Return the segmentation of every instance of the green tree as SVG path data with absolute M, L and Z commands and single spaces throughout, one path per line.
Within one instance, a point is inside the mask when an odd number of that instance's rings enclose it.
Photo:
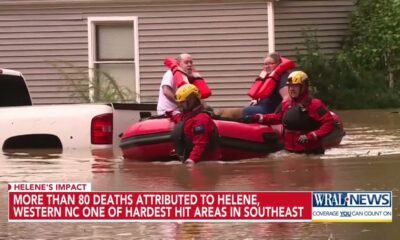
M 399 29 L 400 23 L 400 0 L 357 0 L 357 7 L 352 16 L 349 39 L 348 37 L 345 47 L 345 52 L 342 57 L 352 62 L 356 69 L 367 69 L 380 71 L 384 71 L 389 80 L 389 87 L 393 89 L 395 81 L 399 81 L 393 75 L 400 70 L 400 33 Z
M 328 56 L 322 52 L 317 38 L 314 32 L 304 32 L 306 50 L 297 51 L 296 62 L 298 68 L 306 72 L 311 80 L 312 93 L 317 97 L 323 100 L 329 107 L 337 109 L 385 108 L 400 106 L 400 97 L 399 92 L 395 89 L 388 89 L 388 86 L 383 84 L 377 80 L 385 78 L 385 71 L 362 68 L 355 69 L 353 65 L 349 63 L 348 59 L 339 58 L 338 55 Z M 344 51 L 343 55 L 348 53 Z

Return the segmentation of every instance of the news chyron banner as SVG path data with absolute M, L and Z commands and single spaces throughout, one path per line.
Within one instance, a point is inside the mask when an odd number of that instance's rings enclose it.
M 111 192 L 91 191 L 91 183 L 10 183 L 8 189 L 8 218 L 10 222 L 173 222 L 273 222 L 392 222 L 392 192 L 315 192 L 295 191 L 291 192 L 265 191 L 245 191 L 199 192 L 189 191 L 181 192 L 177 191 L 165 192 Z
M 315 222 L 392 222 L 392 192 L 359 192 L 352 191 L 348 192 L 312 192 L 312 221 Z

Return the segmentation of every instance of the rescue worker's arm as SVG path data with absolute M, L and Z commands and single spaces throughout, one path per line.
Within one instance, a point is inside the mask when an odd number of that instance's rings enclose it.
M 278 108 L 275 113 L 267 114 L 258 114 L 248 115 L 243 118 L 243 122 L 248 123 L 256 122 L 269 125 L 270 124 L 280 124 L 282 119 L 283 114 L 285 110 L 286 108 L 287 110 L 287 105 L 286 103 L 282 103 Z
M 283 115 L 282 111 L 280 111 L 275 113 L 269 114 L 264 114 L 260 116 L 259 122 L 263 124 L 280 124 Z
M 192 139 L 193 147 L 191 152 L 189 155 L 189 159 L 194 160 L 192 161 L 196 162 L 200 161 L 202 157 L 206 147 L 210 140 L 214 126 L 212 120 L 207 114 L 203 113 L 200 114 L 195 117 L 192 127 Z
M 309 115 L 312 118 L 321 124 L 320 128 L 314 131 L 307 133 L 307 137 L 310 141 L 311 139 L 315 140 L 319 139 L 324 136 L 331 132 L 334 128 L 334 120 L 328 108 L 318 99 L 314 98 L 310 104 L 308 109 Z

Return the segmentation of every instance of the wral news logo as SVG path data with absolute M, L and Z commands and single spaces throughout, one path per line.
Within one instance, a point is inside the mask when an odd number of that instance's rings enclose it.
M 392 222 L 392 192 L 385 192 L 381 191 L 377 192 L 360 192 L 351 191 L 347 192 L 312 192 L 312 221 L 319 222 Z
M 392 207 L 392 192 L 313 192 L 313 207 Z

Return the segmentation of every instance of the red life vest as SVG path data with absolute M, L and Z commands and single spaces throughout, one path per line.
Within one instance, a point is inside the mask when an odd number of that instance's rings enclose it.
M 164 60 L 164 65 L 168 67 L 172 71 L 173 75 L 174 82 L 177 87 L 179 87 L 187 83 L 190 83 L 196 86 L 199 90 L 200 96 L 202 100 L 211 96 L 211 91 L 205 81 L 193 66 L 192 69 L 192 76 L 188 76 L 179 66 L 178 62 L 175 58 L 166 57 Z
M 287 58 L 281 57 L 281 63 L 269 74 L 267 74 L 265 67 L 263 69 L 260 74 L 255 80 L 250 88 L 248 92 L 248 95 L 253 99 L 261 99 L 267 97 L 268 97 L 271 92 L 275 87 L 281 76 L 284 72 L 295 67 L 295 62 Z
M 190 157 L 192 151 L 194 146 L 194 141 L 198 144 L 203 141 L 208 142 L 202 152 L 196 149 L 195 155 L 201 155 L 200 159 L 195 159 L 191 158 L 192 160 L 197 161 L 201 160 L 220 159 L 221 155 L 219 143 L 219 136 L 217 127 L 213 121 L 207 121 L 210 125 L 202 125 L 204 132 L 196 132 L 194 128 L 193 123 L 205 118 L 206 115 L 201 115 L 202 112 L 210 116 L 210 113 L 202 109 L 204 108 L 198 108 L 198 109 L 188 113 L 179 116 L 182 118 L 177 122 L 171 134 L 171 139 L 173 143 L 175 151 L 178 155 L 183 157 L 185 160 Z M 210 134 L 208 139 L 207 136 L 208 134 Z M 194 139 L 195 136 L 197 136 L 195 140 Z
M 338 115 L 330 111 L 325 107 L 322 104 L 319 100 L 314 99 L 308 94 L 302 102 L 295 104 L 290 101 L 283 102 L 281 107 L 285 109 L 282 118 L 282 123 L 284 126 L 284 135 L 285 149 L 293 152 L 316 153 L 323 153 L 325 149 L 339 145 L 345 133 L 343 129 L 343 125 Z M 313 131 L 319 130 L 322 124 L 322 118 L 328 119 L 330 118 L 324 117 L 326 114 L 331 115 L 328 125 L 324 128 L 326 132 L 324 136 L 314 140 L 312 140 L 302 144 L 298 142 L 299 137 Z M 319 119 L 314 119 L 317 115 Z M 314 114 L 314 118 L 310 116 Z M 321 111 L 322 108 L 325 112 Z M 315 107 L 311 107 L 312 104 Z

